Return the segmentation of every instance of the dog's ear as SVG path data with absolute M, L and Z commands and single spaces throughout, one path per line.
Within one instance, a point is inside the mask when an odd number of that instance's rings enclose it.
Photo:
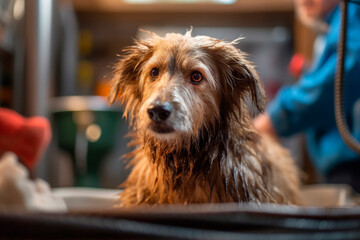
M 135 41 L 135 45 L 128 47 L 124 49 L 121 55 L 121 60 L 115 64 L 114 69 L 114 73 L 113 77 L 111 81 L 111 87 L 110 91 L 108 95 L 108 100 L 110 104 L 114 103 L 119 94 L 122 102 L 133 93 L 132 97 L 138 95 L 139 90 L 138 82 L 141 71 L 142 66 L 144 62 L 148 59 L 151 52 L 151 45 L 146 41 Z M 128 96 L 123 96 L 123 94 L 130 95 Z
M 232 71 L 230 76 L 226 76 L 231 80 L 227 82 L 229 83 L 233 89 L 234 87 L 235 95 L 238 90 L 238 95 L 242 96 L 246 93 L 245 95 L 250 96 L 253 103 L 260 112 L 264 111 L 266 104 L 267 98 L 260 78 L 252 63 L 247 60 L 245 54 L 238 49 L 234 48 L 234 58 L 230 60 L 229 65 L 231 67 Z
M 245 99 L 246 97 L 250 97 L 253 103 L 260 112 L 264 111 L 266 103 L 266 98 L 262 83 L 256 70 L 251 62 L 246 59 L 246 54 L 234 46 L 239 40 L 239 39 L 232 42 L 228 42 L 206 37 L 208 38 L 202 40 L 206 43 L 206 48 L 211 57 L 213 58 L 216 66 L 218 66 L 218 71 L 220 75 L 223 93 L 226 94 L 227 106 L 231 105 L 241 107 L 240 101 Z
M 117 77 L 113 77 L 111 84 L 110 90 L 107 97 L 109 104 L 112 105 L 115 101 L 118 95 L 120 88 L 120 84 L 119 77 L 115 75 Z
M 128 119 L 130 124 L 134 124 L 135 113 L 138 112 L 141 100 L 141 93 L 140 78 L 143 66 L 146 61 L 152 56 L 153 47 L 150 42 L 152 41 L 142 40 L 140 41 L 136 41 L 134 45 L 125 49 L 121 55 L 121 60 L 115 65 L 114 69 L 114 73 L 109 94 L 108 95 L 108 100 L 111 105 L 114 102 L 118 96 L 124 110 L 123 116 Z

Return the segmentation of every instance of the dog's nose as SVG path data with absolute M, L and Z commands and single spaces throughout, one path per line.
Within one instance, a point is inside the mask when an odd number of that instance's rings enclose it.
M 156 122 L 162 122 L 169 118 L 170 115 L 173 109 L 171 105 L 168 103 L 163 103 L 165 104 L 154 105 L 149 107 L 147 111 L 148 115 L 149 115 L 150 119 Z

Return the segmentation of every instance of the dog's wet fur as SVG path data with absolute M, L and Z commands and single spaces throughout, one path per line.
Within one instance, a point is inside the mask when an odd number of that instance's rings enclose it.
M 261 81 L 252 63 L 246 60 L 246 54 L 233 46 L 239 41 L 228 42 L 205 36 L 192 37 L 190 30 L 184 35 L 171 33 L 162 38 L 151 32 L 147 40 L 137 40 L 134 45 L 125 49 L 120 60 L 116 65 L 109 98 L 111 104 L 118 96 L 124 108 L 124 115 L 133 127 L 131 146 L 137 148 L 126 156 L 131 159 L 132 171 L 123 185 L 124 189 L 121 195 L 121 206 L 168 204 L 214 203 L 225 202 L 246 202 L 292 204 L 299 204 L 299 187 L 298 172 L 288 152 L 275 141 L 265 136 L 260 135 L 253 129 L 246 101 L 250 99 L 260 112 L 264 110 L 266 99 Z

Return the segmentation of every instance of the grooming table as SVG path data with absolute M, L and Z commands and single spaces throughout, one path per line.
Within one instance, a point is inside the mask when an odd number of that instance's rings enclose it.
M 47 239 L 58 238 L 76 238 L 107 239 L 111 238 L 126 239 L 262 239 L 360 239 L 360 207 L 355 206 L 358 202 L 357 197 L 352 196 L 350 190 L 343 186 L 325 185 L 317 185 L 303 189 L 304 196 L 309 198 L 308 205 L 320 204 L 320 206 L 309 206 L 299 207 L 265 204 L 261 205 L 253 204 L 208 204 L 181 206 L 174 206 L 166 205 L 154 207 L 140 207 L 129 209 L 116 209 L 110 208 L 117 197 L 118 190 L 90 189 L 83 188 L 55 189 L 53 193 L 64 198 L 69 208 L 69 213 L 65 214 L 1 212 L 0 217 L 0 238 L 43 238 Z

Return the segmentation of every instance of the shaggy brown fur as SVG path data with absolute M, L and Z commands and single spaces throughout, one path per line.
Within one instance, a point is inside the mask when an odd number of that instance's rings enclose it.
M 272 140 L 259 135 L 252 127 L 248 109 L 245 103 L 246 98 L 250 97 L 257 108 L 262 111 L 265 105 L 265 97 L 261 82 L 252 64 L 245 59 L 245 54 L 233 46 L 238 41 L 228 42 L 204 36 L 191 37 L 191 30 L 184 35 L 176 34 L 168 34 L 163 38 L 151 33 L 151 39 L 138 41 L 135 45 L 126 49 L 122 58 L 116 66 L 109 101 L 113 103 L 118 95 L 124 107 L 124 115 L 134 128 L 132 146 L 138 147 L 126 157 L 132 158 L 133 170 L 123 185 L 125 188 L 121 195 L 122 206 L 141 204 L 152 205 L 166 203 L 178 204 L 228 202 L 247 202 L 293 204 L 298 204 L 298 174 L 289 153 Z M 171 107 L 170 116 L 159 122 L 152 119 L 148 111 L 154 106 L 162 106 L 167 103 Z

